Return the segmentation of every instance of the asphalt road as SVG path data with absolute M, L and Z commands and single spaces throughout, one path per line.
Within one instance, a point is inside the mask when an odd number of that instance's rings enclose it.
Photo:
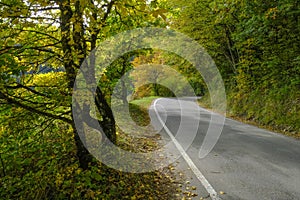
M 185 150 L 188 155 L 214 189 L 218 192 L 223 191 L 219 196 L 222 199 L 235 199 L 260 200 L 264 199 L 277 200 L 285 200 L 300 199 L 300 141 L 298 140 L 229 119 L 226 118 L 222 132 L 216 144 L 210 153 L 205 158 L 199 159 L 199 150 L 202 144 L 210 123 L 219 123 L 211 120 L 213 113 L 197 106 L 188 98 L 180 100 L 164 98 L 157 100 L 155 108 L 160 118 L 164 121 L 166 126 Z M 162 128 L 152 107 L 150 114 L 152 121 L 152 125 L 158 130 Z M 180 158 L 177 161 L 181 170 L 193 175 L 184 159 Z M 172 145 L 166 145 L 174 158 L 180 154 Z M 194 174 L 193 181 L 202 193 L 204 190 L 202 185 Z M 161 132 L 164 138 L 165 144 L 169 144 L 171 140 L 163 128 Z

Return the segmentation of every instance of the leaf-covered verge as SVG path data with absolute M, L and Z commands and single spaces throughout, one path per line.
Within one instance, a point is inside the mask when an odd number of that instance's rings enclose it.
M 178 199 L 185 200 L 198 199 L 202 200 L 206 199 L 210 199 L 210 197 L 198 191 L 198 186 L 194 185 L 189 181 L 193 177 L 188 177 L 186 173 L 182 171 L 182 167 L 178 166 L 180 162 L 175 160 L 175 162 L 163 169 L 171 173 L 171 183 L 175 183 L 173 185 L 176 192 L 168 198 L 173 199 Z M 144 97 L 140 99 L 131 100 L 129 109 L 133 112 L 131 116 L 136 124 L 142 126 L 146 126 L 150 123 L 150 119 L 148 113 L 149 108 L 152 104 L 155 99 L 160 98 L 159 96 L 151 96 L 147 97 Z M 159 134 L 154 134 L 154 136 L 152 132 L 153 137 L 148 137 L 145 141 L 145 139 L 140 140 L 140 142 L 135 142 L 135 144 L 139 144 L 139 146 L 143 148 L 136 148 L 139 149 L 143 149 L 146 140 L 149 144 L 154 144 L 150 150 L 160 150 L 160 139 L 161 139 Z M 219 194 L 223 194 L 222 190 Z M 151 134 L 145 134 L 150 136 Z M 130 140 L 127 142 L 131 142 Z M 142 152 L 146 152 L 144 151 L 142 150 Z M 129 120 L 125 121 L 128 122 Z
M 183 191 L 179 188 L 184 187 L 183 181 L 171 165 L 159 170 L 153 172 L 138 174 L 121 172 L 108 167 L 95 160 L 89 166 L 88 170 L 82 170 L 79 166 L 78 160 L 76 156 L 76 146 L 73 139 L 72 129 L 67 125 L 59 121 L 42 119 L 36 115 L 31 115 L 29 119 L 30 113 L 22 109 L 15 109 L 7 108 L 6 111 L 1 112 L 1 121 L 3 125 L 0 130 L 0 175 L 1 179 L 0 186 L 0 196 L 4 199 L 177 199 L 188 198 L 195 194 L 190 191 Z M 125 133 L 118 129 L 118 145 L 125 150 L 135 152 L 145 152 L 159 149 L 159 135 L 154 135 L 146 138 L 134 137 Z M 140 106 L 136 103 L 130 105 L 131 117 L 138 123 L 145 125 L 149 123 L 148 113 L 146 107 Z M 29 125 L 40 121 L 44 123 L 34 129 Z M 20 115 L 28 116 L 24 120 L 20 120 Z M 14 118 L 18 120 L 6 120 Z M 143 100 L 142 104 L 146 105 Z

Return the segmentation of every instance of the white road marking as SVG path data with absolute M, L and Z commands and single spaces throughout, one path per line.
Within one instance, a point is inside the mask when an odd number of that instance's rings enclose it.
M 157 101 L 161 99 L 156 99 L 153 104 L 153 107 L 159 121 L 162 125 L 169 136 L 189 166 L 190 168 L 193 172 L 204 187 L 208 193 L 209 193 L 212 200 L 221 200 L 221 198 L 220 198 L 215 190 L 207 180 L 201 172 L 196 166 L 192 160 L 187 154 L 184 149 L 179 143 L 168 128 L 167 127 L 164 122 L 160 117 L 157 111 L 156 106 Z

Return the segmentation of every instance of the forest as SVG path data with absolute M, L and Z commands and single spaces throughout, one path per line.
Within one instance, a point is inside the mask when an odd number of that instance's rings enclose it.
M 89 152 L 80 137 L 80 131 L 74 122 L 74 112 L 81 120 L 80 129 L 84 129 L 86 124 L 100 124 L 107 139 L 114 144 L 132 152 L 144 152 L 158 148 L 154 137 L 147 140 L 132 138 L 121 130 L 116 123 L 111 106 L 129 105 L 132 118 L 141 124 L 148 123 L 147 107 L 134 102 L 143 103 L 143 97 L 159 96 L 164 97 L 174 97 L 175 93 L 184 96 L 186 90 L 178 79 L 174 81 L 172 72 L 162 70 L 161 65 L 167 65 L 186 78 L 197 96 L 203 96 L 200 105 L 210 108 L 210 95 L 203 79 L 190 63 L 174 53 L 156 49 L 141 49 L 127 53 L 115 60 L 103 71 L 100 81 L 96 81 L 94 68 L 98 63 L 92 59 L 99 44 L 107 39 L 125 31 L 141 28 L 150 27 L 174 30 L 191 38 L 204 48 L 213 59 L 223 79 L 226 91 L 227 105 L 227 116 L 252 123 L 294 137 L 300 138 L 300 2 L 295 0 L 262 1 L 230 0 L 192 0 L 188 1 L 178 0 L 23 0 L 0 0 L 0 158 L 0 196 L 5 199 L 180 199 L 189 197 L 190 193 L 178 195 L 178 183 L 170 165 L 165 169 L 139 174 L 123 172 L 109 167 L 96 160 Z M 89 73 L 82 72 L 88 77 L 87 85 L 94 89 L 94 100 L 98 112 L 94 115 L 88 112 L 92 106 L 72 99 L 76 76 L 88 57 Z M 178 88 L 175 92 L 155 82 L 162 81 Z M 151 79 L 153 83 L 145 84 L 144 75 Z M 135 45 L 132 41 L 127 41 L 125 47 Z M 119 89 L 118 96 L 113 96 L 113 90 Z M 105 59 L 111 59 L 112 55 L 106 55 Z M 145 64 L 151 64 L 151 71 Z

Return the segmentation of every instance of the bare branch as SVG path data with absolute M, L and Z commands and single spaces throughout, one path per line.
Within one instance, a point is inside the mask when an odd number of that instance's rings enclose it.
M 30 8 L 29 11 L 42 11 L 55 10 L 59 10 L 59 7 L 47 7 L 43 8 L 39 7 L 32 7 L 34 8 Z
M 44 32 L 41 32 L 36 30 L 32 30 L 20 29 L 16 29 L 16 30 L 29 32 L 34 33 L 35 33 L 49 37 L 52 39 L 53 39 L 58 42 L 59 42 L 61 41 L 56 38 Z M 57 31 L 53 31 L 51 32 L 55 32 Z
M 102 19 L 102 24 L 104 24 L 108 17 L 108 16 L 110 13 L 115 2 L 115 0 L 110 0 L 112 1 L 108 4 L 107 9 L 107 11 Z

